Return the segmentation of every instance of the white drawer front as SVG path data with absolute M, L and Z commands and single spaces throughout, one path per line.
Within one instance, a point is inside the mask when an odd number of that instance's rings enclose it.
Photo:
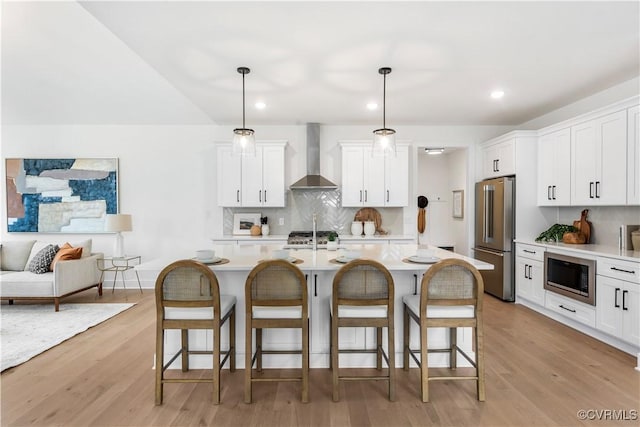
M 592 327 L 595 327 L 595 323 L 596 314 L 595 307 L 589 306 L 572 300 L 556 294 L 550 291 L 546 291 L 545 307 L 555 312 L 579 322 Z
M 544 248 L 539 246 L 529 245 L 517 243 L 516 248 L 516 255 L 518 256 L 536 260 L 540 261 L 544 261 Z
M 640 284 L 640 263 L 638 263 L 610 258 L 598 257 L 597 260 L 597 274 L 630 282 Z

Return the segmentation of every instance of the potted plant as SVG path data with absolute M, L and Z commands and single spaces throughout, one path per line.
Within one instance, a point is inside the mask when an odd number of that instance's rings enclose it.
M 337 249 L 338 245 L 337 238 L 337 233 L 331 231 L 327 237 L 327 250 L 332 251 L 338 250 Z

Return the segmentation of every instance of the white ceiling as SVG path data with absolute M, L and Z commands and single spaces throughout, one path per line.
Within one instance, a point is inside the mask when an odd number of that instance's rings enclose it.
M 387 80 L 387 125 L 517 125 L 582 98 L 640 75 L 640 2 L 335 2 L 228 2 L 94 1 L 88 2 L 2 2 L 2 119 L 4 124 L 241 124 L 241 76 L 235 71 L 238 66 L 249 66 L 252 71 L 246 78 L 247 104 L 247 126 L 312 123 L 381 125 L 382 111 L 367 111 L 367 101 L 382 103 L 382 77 L 377 71 L 382 65 L 394 68 Z M 499 86 L 505 93 L 503 100 L 491 100 L 488 93 Z M 268 107 L 260 112 L 252 107 L 256 100 L 263 100 Z

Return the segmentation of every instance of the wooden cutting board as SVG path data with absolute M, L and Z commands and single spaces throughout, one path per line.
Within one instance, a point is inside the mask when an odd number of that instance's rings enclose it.
M 362 208 L 356 212 L 354 217 L 354 221 L 372 221 L 375 223 L 376 233 L 384 235 L 388 233 L 381 228 L 382 221 L 380 213 L 374 208 Z
M 581 213 L 581 219 L 573 222 L 573 226 L 579 229 L 580 233 L 582 233 L 585 237 L 585 243 L 590 243 L 590 238 L 592 225 L 588 220 L 587 222 L 588 209 L 584 209 Z

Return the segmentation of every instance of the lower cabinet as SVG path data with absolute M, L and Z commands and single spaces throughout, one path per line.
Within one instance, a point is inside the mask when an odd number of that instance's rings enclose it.
M 597 300 L 596 311 L 596 328 L 602 331 L 634 345 L 640 347 L 640 284 L 637 279 L 640 275 L 640 264 L 617 261 L 606 258 L 598 258 L 598 272 L 602 274 L 596 275 L 596 296 Z
M 595 307 L 574 300 L 552 292 L 547 292 L 545 299 L 545 308 L 578 322 L 594 328 L 596 324 L 596 311 Z
M 543 264 L 544 252 L 543 248 L 531 245 L 517 244 L 516 249 L 516 295 L 518 299 L 522 298 L 544 307 L 545 299 L 545 293 L 543 285 L 544 268 Z

